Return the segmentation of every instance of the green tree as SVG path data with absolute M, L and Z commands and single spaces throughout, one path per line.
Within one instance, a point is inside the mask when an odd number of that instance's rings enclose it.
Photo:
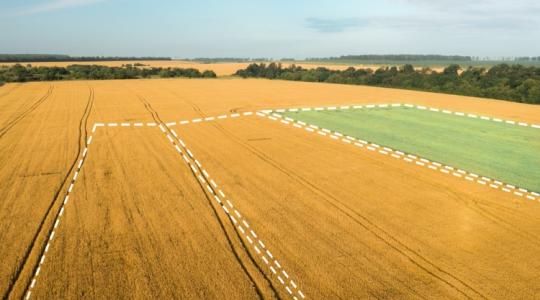
M 207 78 L 215 78 L 217 77 L 214 71 L 209 70 L 205 70 L 202 74 L 202 77 Z
M 403 73 L 410 74 L 414 73 L 415 71 L 414 67 L 410 64 L 407 64 L 403 66 L 402 71 Z
M 537 81 L 536 85 L 530 88 L 525 102 L 535 104 L 540 104 L 540 82 Z
M 288 80 L 299 80 L 303 81 L 354 84 L 412 89 L 493 98 L 520 102 L 539 103 L 539 98 L 540 67 L 527 67 L 516 65 L 511 66 L 503 64 L 495 66 L 488 70 L 484 68 L 470 67 L 461 72 L 461 67 L 456 64 L 451 64 L 439 73 L 427 68 L 417 71 L 410 65 L 405 65 L 399 68 L 393 67 L 381 67 L 376 70 L 348 68 L 342 71 L 338 70 L 330 70 L 322 67 L 307 70 L 293 65 L 285 69 L 273 62 L 268 65 L 262 64 L 250 64 L 246 69 L 238 70 L 236 74 L 243 77 L 263 77 L 271 79 L 278 78 Z
M 455 64 L 452 64 L 443 69 L 443 74 L 447 75 L 458 76 L 458 72 L 462 69 L 461 68 L 459 65 Z

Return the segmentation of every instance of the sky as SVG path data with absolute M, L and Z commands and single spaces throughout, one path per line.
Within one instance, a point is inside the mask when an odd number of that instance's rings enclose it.
M 540 1 L 534 0 L 499 1 L 495 0 L 387 0 L 374 1 L 354 0 L 230 0 L 226 1 L 208 0 L 191 1 L 175 0 L 40 0 L 13 1 L 0 0 L 0 53 L 25 53 L 66 54 L 78 56 L 167 56 L 177 58 L 210 57 L 292 58 L 323 57 L 353 54 L 426 54 L 465 55 L 487 57 L 540 56 Z

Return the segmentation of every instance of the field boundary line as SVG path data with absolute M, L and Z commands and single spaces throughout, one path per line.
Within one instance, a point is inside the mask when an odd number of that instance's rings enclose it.
M 228 119 L 236 119 L 243 116 L 259 116 L 325 137 L 387 156 L 415 165 L 439 172 L 511 194 L 521 198 L 540 201 L 540 194 L 474 173 L 426 159 L 418 156 L 347 135 L 311 124 L 280 115 L 285 112 L 313 111 L 357 109 L 394 108 L 402 107 L 440 113 L 510 125 L 540 129 L 540 125 L 531 123 L 509 120 L 481 115 L 405 103 L 390 103 L 386 104 L 371 104 L 270 109 L 226 114 L 201 118 L 186 119 L 159 124 L 155 122 L 110 122 L 94 123 L 92 130 L 87 140 L 76 169 L 54 222 L 54 228 L 46 238 L 45 250 L 40 256 L 38 265 L 33 274 L 30 284 L 25 293 L 24 299 L 29 300 L 36 285 L 47 254 L 57 233 L 63 215 L 76 182 L 88 155 L 88 150 L 98 127 L 158 127 L 190 168 L 195 173 L 197 178 L 206 188 L 208 192 L 220 206 L 233 223 L 235 229 L 249 244 L 287 292 L 294 299 L 305 298 L 304 294 L 263 242 L 238 210 L 207 172 L 171 126 L 193 124 Z M 167 132 L 165 128 L 169 129 L 174 138 Z
M 158 124 L 154 122 L 135 124 L 143 124 L 150 127 L 159 127 L 188 166 L 195 173 L 197 178 L 206 188 L 213 198 L 220 206 L 234 224 L 234 227 L 253 249 L 275 277 L 283 286 L 287 293 L 294 299 L 304 299 L 305 295 L 300 289 L 298 285 L 271 252 L 266 245 L 240 212 L 234 205 L 231 199 L 220 189 L 218 184 L 214 181 L 189 149 L 175 131 L 166 124 Z M 36 285 L 48 252 L 57 233 L 60 222 L 69 199 L 79 175 L 88 155 L 88 149 L 98 128 L 106 126 L 113 127 L 130 127 L 121 123 L 94 123 L 92 129 L 92 133 L 88 138 L 80 160 L 60 208 L 60 211 L 54 221 L 54 227 L 47 239 L 45 250 L 39 260 L 39 264 L 32 277 L 31 283 L 25 293 L 24 299 L 29 300 Z M 168 128 L 175 137 L 174 140 L 168 132 L 164 128 Z M 175 143 L 175 139 L 179 140 L 179 144 Z M 180 146 L 185 150 L 183 152 Z
M 64 196 L 64 199 L 60 207 L 60 210 L 54 221 L 54 226 L 52 231 L 47 237 L 47 241 L 45 249 L 40 258 L 38 266 L 32 276 L 31 282 L 25 293 L 24 299 L 27 300 L 31 297 L 33 290 L 37 283 L 38 278 L 46 258 L 46 254 L 47 254 L 50 248 L 55 237 L 56 233 L 59 229 L 58 226 L 59 226 L 63 215 L 74 187 L 79 175 L 88 155 L 88 150 L 91 143 L 92 143 L 93 137 L 98 127 L 94 124 L 92 130 L 92 134 L 87 138 L 85 146 L 82 153 L 82 157 L 79 161 L 75 172 L 73 176 L 69 186 Z
M 200 118 L 185 119 L 178 121 L 174 121 L 163 123 L 168 127 L 178 125 L 183 125 L 200 123 L 228 119 L 236 119 L 240 117 L 253 116 L 257 112 L 251 111 L 246 112 L 225 114 Z M 119 122 L 108 122 L 96 123 L 95 125 L 99 127 L 148 127 L 156 127 L 160 125 L 155 122 L 144 122 L 140 121 L 128 122 L 121 121 Z
M 298 285 L 285 270 L 281 264 L 270 251 L 267 246 L 258 235 L 244 217 L 234 205 L 230 197 L 227 197 L 220 187 L 212 178 L 208 172 L 203 166 L 195 157 L 193 153 L 175 131 L 165 124 L 159 124 L 159 128 L 201 183 L 205 186 L 207 191 L 223 210 L 233 223 L 235 229 L 253 248 L 253 249 L 275 277 L 293 299 L 299 299 L 296 295 L 300 296 L 301 300 L 305 298 L 305 294 L 300 289 Z M 169 134 L 165 128 L 169 129 L 174 138 Z M 176 144 L 175 140 L 179 141 Z
M 388 103 L 384 104 L 356 104 L 337 106 L 322 106 L 272 109 L 267 109 L 226 114 L 213 116 L 179 120 L 164 123 L 168 126 L 194 124 L 227 119 L 237 119 L 243 116 L 251 116 L 263 114 L 267 114 L 289 112 L 312 111 L 359 109 L 396 108 L 401 107 L 421 110 L 475 119 L 494 122 L 503 124 L 540 129 L 540 124 L 536 124 L 528 122 L 518 121 L 511 120 L 470 113 L 437 108 L 427 106 L 404 103 Z M 155 127 L 159 125 L 155 122 L 146 122 L 138 121 L 128 122 L 121 121 L 117 122 L 96 123 L 97 126 L 118 127 L 144 127 L 142 126 Z
M 318 126 L 309 124 L 286 117 L 281 116 L 280 113 L 289 112 L 312 111 L 329 111 L 353 109 L 402 108 L 408 108 L 440 113 L 473 119 L 496 122 L 502 124 L 540 129 L 540 125 L 536 124 L 491 117 L 482 115 L 406 103 L 385 103 L 381 104 L 356 104 L 336 106 L 323 106 L 288 108 L 268 109 L 219 115 L 202 118 L 185 119 L 177 122 L 175 121 L 163 123 L 167 127 L 179 125 L 193 124 L 228 119 L 236 119 L 242 116 L 252 116 L 267 117 L 274 121 L 281 119 L 282 123 L 288 124 L 293 121 L 293 127 L 307 127 L 307 131 L 315 132 Z M 402 157 L 407 162 L 414 162 L 414 164 L 421 166 L 425 166 L 433 170 L 437 170 L 441 169 L 442 173 L 450 174 L 456 177 L 461 177 L 469 181 L 474 182 L 507 192 L 531 200 L 540 199 L 540 193 L 531 191 L 493 179 L 436 162 L 431 162 L 424 158 L 419 158 L 415 155 L 411 154 L 406 154 L 402 151 L 394 150 L 387 147 L 383 147 L 393 151 L 379 150 L 381 154 L 388 154 L 395 158 Z M 160 125 L 155 122 L 108 122 L 106 123 L 96 123 L 94 127 L 141 127 L 145 126 L 152 127 L 156 127 Z M 332 135 L 330 130 L 322 128 L 316 131 L 321 135 L 328 135 L 335 139 L 342 139 L 343 134 L 336 132 Z M 366 149 L 371 150 L 378 147 L 379 145 L 360 140 L 354 144 L 360 147 L 359 143 L 363 145 L 367 145 Z M 349 141 L 353 142 L 349 136 Z
M 383 104 L 361 104 L 337 106 L 324 106 L 310 107 L 288 108 L 271 109 L 261 110 L 257 112 L 266 114 L 277 113 L 290 112 L 313 111 L 336 110 L 359 109 L 393 108 L 402 107 L 434 112 L 480 120 L 489 121 L 511 125 L 540 129 L 540 124 L 527 123 L 527 122 L 511 120 L 464 112 L 437 108 L 428 106 L 405 103 L 387 103 Z
M 460 169 L 423 158 L 412 154 L 397 150 L 361 139 L 345 135 L 341 133 L 293 119 L 288 117 L 284 117 L 277 113 L 257 112 L 258 116 L 269 119 L 276 122 L 294 127 L 315 134 L 337 141 L 373 152 L 407 162 L 420 167 L 424 167 L 434 171 L 438 171 L 445 174 L 459 178 L 498 190 L 523 198 L 530 200 L 538 200 L 540 203 L 540 193 L 531 191 L 493 179 Z

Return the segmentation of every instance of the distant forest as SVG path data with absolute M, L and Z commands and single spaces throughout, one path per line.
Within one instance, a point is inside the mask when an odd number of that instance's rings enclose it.
M 369 69 L 356 69 L 352 67 L 342 71 L 338 70 L 332 70 L 322 67 L 314 69 L 305 69 L 301 67 L 292 65 L 286 68 L 278 63 L 262 64 L 250 64 L 246 69 L 238 70 L 235 74 L 245 78 L 249 77 L 301 81 L 351 84 L 408 89 L 471 96 L 491 98 L 518 102 L 540 104 L 540 67 L 530 66 L 499 64 L 488 69 L 481 67 L 469 67 L 462 70 L 459 65 L 453 64 L 447 67 L 441 72 L 435 72 L 428 68 L 417 70 L 410 64 L 399 67 L 382 67 L 375 70 Z
M 0 62 L 6 63 L 7 62 L 60 62 L 67 61 L 65 62 L 76 61 L 139 61 L 144 60 L 148 61 L 161 60 L 173 60 L 169 57 L 124 57 L 92 56 L 83 56 L 79 57 L 66 55 L 50 54 L 0 54 Z
M 357 61 L 374 62 L 378 61 L 383 62 L 423 62 L 427 61 L 450 62 L 462 62 L 485 61 L 504 61 L 527 62 L 540 62 L 540 56 L 526 57 L 511 57 L 503 59 L 485 58 L 469 56 L 449 55 L 417 55 L 399 54 L 397 55 L 346 55 L 337 57 L 315 58 L 307 58 L 306 61 L 332 61 L 336 62 L 343 61 Z
M 406 61 L 412 62 L 421 61 L 452 61 L 450 62 L 458 61 L 467 62 L 472 60 L 472 56 L 461 56 L 431 55 L 417 55 L 399 54 L 397 55 L 346 55 L 337 57 L 317 58 L 309 58 L 305 60 L 310 61 L 383 61 L 390 62 L 395 61 L 399 62 Z
M 94 80 L 117 79 L 126 79 L 149 78 L 153 77 L 164 78 L 182 77 L 191 78 L 215 78 L 216 74 L 212 71 L 208 70 L 201 72 L 197 69 L 189 68 L 141 68 L 128 64 L 121 67 L 112 67 L 97 65 L 71 65 L 67 67 L 34 67 L 30 65 L 25 66 L 18 64 L 11 66 L 0 66 L 0 82 L 17 82 L 40 81 L 71 80 L 82 79 Z
M 207 58 L 201 57 L 199 58 L 186 58 L 181 60 L 203 63 L 207 64 L 212 63 L 234 63 L 253 62 L 265 62 L 271 60 L 267 58 L 236 58 L 232 57 L 212 58 Z
M 513 57 L 493 58 L 487 57 L 465 56 L 431 55 L 405 55 L 348 55 L 336 57 L 316 58 L 310 58 L 306 59 L 307 62 L 316 63 L 328 63 L 346 65 L 368 64 L 383 65 L 399 65 L 412 64 L 416 66 L 424 66 L 428 67 L 443 66 L 447 66 L 451 64 L 458 64 L 464 66 L 478 66 L 485 67 L 492 66 L 503 63 L 510 64 L 519 64 L 540 66 L 540 56 L 528 57 Z

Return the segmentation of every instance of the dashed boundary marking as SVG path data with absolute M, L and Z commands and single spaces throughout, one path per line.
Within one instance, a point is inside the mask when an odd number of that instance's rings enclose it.
M 166 136 L 178 153 L 194 173 L 199 181 L 205 186 L 208 192 L 224 211 L 234 224 L 235 228 L 246 241 L 252 246 L 258 257 L 262 260 L 269 270 L 282 285 L 287 292 L 294 300 L 305 299 L 305 295 L 300 289 L 297 284 L 270 251 L 266 245 L 239 211 L 234 205 L 231 199 L 219 188 L 218 184 L 214 181 L 182 140 L 174 130 L 170 128 L 167 124 L 176 125 L 171 123 L 159 124 L 152 122 L 145 123 L 137 122 L 132 125 L 138 127 L 146 126 L 153 127 L 158 127 Z M 60 211 L 55 220 L 54 227 L 49 236 L 43 253 L 40 258 L 38 266 L 32 277 L 31 282 L 25 294 L 25 300 L 30 299 L 37 282 L 51 244 L 55 237 L 66 206 L 69 201 L 69 197 L 72 192 L 77 179 L 88 154 L 88 148 L 92 142 L 94 134 L 99 127 L 119 127 L 130 127 L 131 123 L 95 123 L 92 128 L 92 135 L 89 136 L 81 158 L 78 165 L 60 208 Z M 177 144 L 170 134 L 165 130 L 165 126 L 167 127 L 180 144 Z M 239 114 L 233 114 L 232 119 L 241 115 Z M 242 113 L 246 116 L 252 115 L 252 113 Z
M 427 111 L 453 115 L 468 118 L 489 121 L 511 125 L 540 129 L 540 124 L 534 124 L 525 122 L 510 120 L 463 112 L 437 108 L 427 106 L 404 103 L 388 103 L 386 104 L 367 104 L 355 105 L 333 106 L 308 107 L 298 108 L 284 108 L 268 110 L 264 110 L 258 111 L 263 114 L 268 115 L 273 113 L 294 112 L 316 111 L 333 110 L 363 109 L 388 108 L 396 108 L 401 107 L 410 108 Z
M 163 123 L 168 127 L 178 125 L 183 125 L 200 123 L 228 119 L 235 119 L 240 117 L 253 116 L 257 112 L 249 111 L 247 112 L 235 113 L 218 115 L 218 116 L 201 117 L 201 118 L 186 119 L 178 121 L 174 121 Z M 159 125 L 155 122 L 139 122 L 117 122 L 97 123 L 93 126 L 102 127 L 155 127 Z
M 60 207 L 60 210 L 54 221 L 53 229 L 47 238 L 45 249 L 40 258 L 38 266 L 32 276 L 31 282 L 25 294 L 25 299 L 27 300 L 31 298 L 32 292 L 36 285 L 42 268 L 44 264 L 52 243 L 54 239 L 57 234 L 60 223 L 63 215 L 76 182 L 87 157 L 89 147 L 93 139 L 93 135 L 98 127 L 95 124 L 92 130 L 92 134 L 87 138 L 86 144 L 84 148 L 82 153 L 82 157 L 79 161 L 75 172 L 73 176 L 69 186 L 65 194 L 64 199 Z
M 281 116 L 280 114 L 267 111 L 257 115 L 264 117 L 276 122 L 284 124 L 313 133 L 321 136 L 328 137 L 333 140 L 340 141 L 346 144 L 361 148 L 407 162 L 418 166 L 423 167 L 459 178 L 505 192 L 529 200 L 538 200 L 540 203 L 540 195 L 536 192 L 529 191 L 525 189 L 483 176 L 457 168 L 443 164 L 397 150 L 364 140 L 345 135 L 344 134 L 304 122 Z
M 252 116 L 267 117 L 272 120 L 299 128 L 303 128 L 310 132 L 316 133 L 322 136 L 328 136 L 332 139 L 336 140 L 340 139 L 346 143 L 353 144 L 359 146 L 358 143 L 366 145 L 366 149 L 373 151 L 377 148 L 378 144 L 370 143 L 364 144 L 362 139 L 355 143 L 353 140 L 340 138 L 344 136 L 338 132 L 333 133 L 329 130 L 313 125 L 309 124 L 280 115 L 280 113 L 287 112 L 337 110 L 360 109 L 395 108 L 403 107 L 475 119 L 494 122 L 509 125 L 540 129 L 540 125 L 529 123 L 486 116 L 477 114 L 456 111 L 406 103 L 388 103 L 384 104 L 366 104 L 334 106 L 305 107 L 297 108 L 282 108 L 226 114 L 215 116 L 182 120 L 178 122 L 174 121 L 165 123 L 166 127 L 177 125 L 183 125 L 227 119 L 233 119 L 242 116 Z M 459 172 L 450 172 L 446 167 L 454 169 L 453 167 L 445 166 L 441 169 L 439 163 L 435 162 L 428 163 L 420 161 L 415 165 L 424 166 L 432 170 L 441 170 L 442 173 L 448 174 L 494 188 L 530 200 L 540 199 L 540 194 L 533 192 L 494 180 L 490 184 L 491 179 L 487 180 L 477 179 L 476 174 L 468 172 L 463 173 Z M 140 127 L 144 126 L 153 127 L 159 126 L 154 122 L 136 122 L 132 123 L 120 122 L 110 122 L 108 123 L 95 123 L 94 128 L 102 126 L 115 127 Z M 401 158 L 400 151 L 392 151 L 382 150 L 377 153 L 391 156 L 395 158 Z M 415 156 L 408 153 L 407 156 L 403 156 L 403 160 L 407 162 L 415 162 L 409 156 Z
M 196 174 L 200 171 L 197 177 L 203 184 L 229 217 L 243 237 L 250 243 L 261 259 L 293 298 L 297 300 L 296 293 L 303 299 L 305 296 L 281 265 L 273 256 L 239 212 L 225 195 L 208 173 L 196 159 L 176 133 L 170 126 L 191 124 L 226 119 L 233 119 L 243 116 L 253 116 L 266 117 L 272 120 L 301 129 L 351 145 L 402 160 L 406 162 L 437 171 L 473 182 L 523 198 L 540 201 L 540 194 L 492 179 L 413 155 L 349 136 L 287 117 L 283 117 L 279 113 L 287 112 L 359 109 L 386 108 L 403 107 L 441 113 L 517 126 L 528 127 L 540 129 L 540 124 L 535 124 L 468 113 L 405 103 L 392 103 L 388 104 L 370 104 L 318 107 L 284 108 L 226 114 L 201 118 L 186 119 L 159 124 L 155 122 L 118 122 L 94 123 L 91 134 L 88 138 L 82 156 L 61 204 L 60 211 L 55 220 L 53 229 L 47 239 L 45 250 L 39 260 L 39 264 L 32 277 L 31 282 L 25 294 L 25 299 L 29 300 L 35 287 L 48 252 L 54 239 L 63 214 L 79 174 L 88 154 L 88 149 L 93 139 L 93 135 L 99 127 L 159 127 L 183 159 Z M 166 131 L 164 126 L 168 127 L 184 149 L 188 155 L 187 157 Z M 193 161 L 197 167 L 193 166 Z
M 540 129 L 540 124 L 536 124 L 519 121 L 510 120 L 476 114 L 450 110 L 431 107 L 406 103 L 389 103 L 385 104 L 367 104 L 355 105 L 333 106 L 308 107 L 296 108 L 289 108 L 269 109 L 257 111 L 240 112 L 215 116 L 204 117 L 167 122 L 164 124 L 168 126 L 183 125 L 201 123 L 212 121 L 228 119 L 234 119 L 243 116 L 265 116 L 274 113 L 310 111 L 338 110 L 359 109 L 394 108 L 400 107 L 411 108 L 426 111 L 435 112 L 469 118 L 494 122 L 503 124 Z M 96 123 L 95 126 L 122 127 L 141 127 L 145 126 L 150 127 L 155 127 L 159 125 L 154 122 L 110 122 L 106 123 Z
M 178 140 L 177 144 L 165 128 L 166 124 L 159 124 L 160 129 L 178 153 L 193 172 L 202 185 L 205 186 L 208 193 L 219 205 L 234 224 L 235 228 L 248 244 L 252 246 L 257 255 L 293 299 L 304 299 L 305 295 L 299 288 L 297 284 L 285 270 L 279 261 L 275 258 L 266 245 L 240 212 L 234 205 L 230 197 L 227 197 L 220 187 L 211 177 L 208 172 L 203 166 L 195 157 L 192 151 L 187 147 L 185 143 L 173 129 L 168 128 L 174 137 Z

